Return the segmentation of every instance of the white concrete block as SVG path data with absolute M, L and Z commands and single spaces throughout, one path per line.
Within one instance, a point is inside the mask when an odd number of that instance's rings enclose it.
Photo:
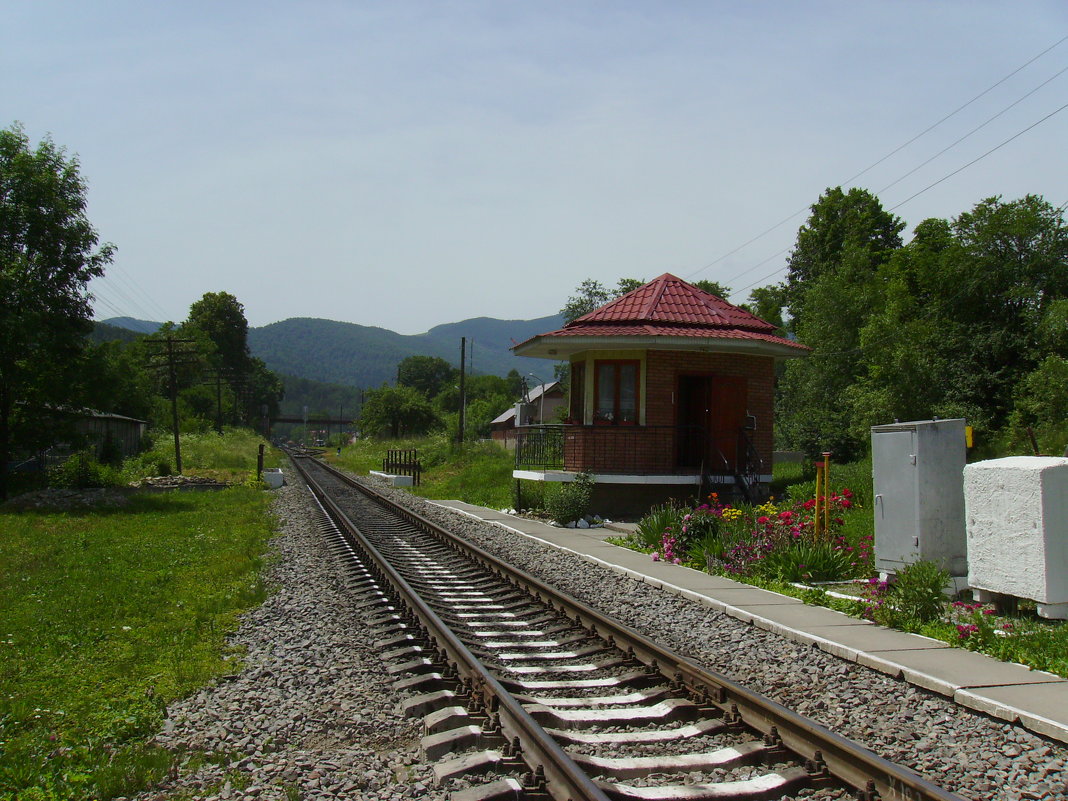
M 414 485 L 413 476 L 403 476 L 391 474 L 380 471 L 369 471 L 370 475 L 382 480 L 391 486 L 396 487 L 410 487 Z
M 970 464 L 964 469 L 969 581 L 971 587 L 984 591 L 1029 599 L 1051 607 L 1068 602 L 1068 457 L 1011 457 Z
M 284 485 L 284 476 L 281 468 L 265 468 L 262 473 L 262 478 L 269 488 L 276 489 Z

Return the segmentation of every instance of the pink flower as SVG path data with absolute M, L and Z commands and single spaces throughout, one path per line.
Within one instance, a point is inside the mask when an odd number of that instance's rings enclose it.
M 651 555 L 652 560 L 655 561 L 659 561 L 660 559 L 660 554 L 657 552 L 653 552 Z

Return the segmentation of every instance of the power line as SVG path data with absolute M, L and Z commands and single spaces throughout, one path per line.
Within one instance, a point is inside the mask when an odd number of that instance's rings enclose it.
M 124 285 L 133 293 L 137 295 L 149 305 L 147 307 L 135 304 L 149 317 L 157 317 L 161 322 L 168 318 L 168 314 L 158 302 L 144 290 L 130 274 L 118 265 L 111 265 L 105 274 L 105 279 L 113 279 L 119 283 Z M 151 311 L 144 311 L 148 307 Z
M 917 192 L 885 210 L 889 212 L 893 211 L 934 187 L 980 161 L 1044 122 L 1048 120 L 1068 107 L 1068 102 L 1025 128 L 1019 131 L 979 156 L 940 178 Z M 781 267 L 766 276 L 740 289 L 731 292 L 732 297 L 773 277 L 787 268 Z M 788 247 L 768 257 L 747 270 L 747 272 L 789 251 Z M 1061 209 L 1068 205 L 1067 202 Z
M 866 173 L 951 118 L 1046 54 L 1067 40 L 1068 36 L 1065 36 L 1039 53 L 969 100 L 909 140 L 875 162 L 845 181 L 844 184 L 848 184 Z
M 1064 36 L 949 113 L 882 157 L 838 185 L 846 186 L 857 179 L 939 126 L 1014 76 L 1049 52 L 1068 40 L 1068 36 Z M 686 278 L 690 278 L 714 266 L 730 256 L 742 250 L 810 209 L 807 204 L 745 242 L 708 263 L 687 274 Z M 1023 97 L 1016 101 L 1015 105 L 1064 72 L 1066 70 L 1062 70 Z M 750 268 L 727 280 L 728 285 L 754 268 Z M 901 178 L 910 175 L 928 162 L 924 163 Z M 963 140 L 957 140 L 951 147 Z M 934 158 L 946 151 L 941 151 Z M 1002 113 L 1013 106 L 1009 106 Z
M 1068 102 L 1057 109 L 1038 120 L 974 159 L 965 164 L 891 207 L 886 211 L 893 211 L 908 202 L 988 156 L 1027 132 L 1051 118 L 1068 107 Z
M 879 190 L 876 194 L 880 194 L 913 174 L 928 164 L 980 130 L 1064 73 L 1068 71 L 1068 67 L 1064 67 L 1052 76 L 1021 97 L 992 116 L 976 127 L 917 166 L 894 181 Z

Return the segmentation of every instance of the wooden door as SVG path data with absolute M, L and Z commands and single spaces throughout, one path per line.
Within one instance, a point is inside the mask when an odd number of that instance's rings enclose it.
M 734 473 L 737 465 L 739 435 L 745 423 L 747 407 L 747 381 L 742 377 L 717 375 L 684 375 L 679 377 L 678 434 L 678 465 L 689 468 L 699 468 L 703 465 L 706 471 Z
M 747 379 L 735 376 L 717 376 L 712 378 L 711 393 L 711 420 L 712 444 L 726 461 L 727 470 L 731 473 L 737 473 L 738 458 L 745 455 L 739 453 L 739 444 L 740 436 L 746 421 L 747 405 Z

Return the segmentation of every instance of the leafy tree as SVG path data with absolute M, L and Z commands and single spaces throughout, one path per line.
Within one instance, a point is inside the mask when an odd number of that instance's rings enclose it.
M 279 377 L 267 369 L 263 361 L 251 356 L 247 342 L 248 326 L 243 306 L 234 295 L 224 292 L 208 292 L 191 305 L 188 319 L 182 327 L 183 334 L 200 338 L 213 366 L 223 371 L 224 379 L 229 386 L 233 416 L 238 421 L 258 428 L 266 409 L 267 416 L 276 415 L 285 388 Z M 189 402 L 197 411 L 199 416 L 214 417 L 218 401 L 215 390 L 204 385 L 187 393 Z
M 1046 357 L 1033 371 L 1025 375 L 1016 386 L 1015 397 L 1015 405 L 1012 422 L 1018 427 L 1033 426 L 1063 426 L 1068 424 L 1068 359 L 1052 354 Z
M 742 304 L 743 308 L 763 320 L 776 326 L 780 337 L 786 333 L 786 327 L 783 316 L 783 309 L 786 303 L 785 287 L 781 284 L 771 285 L 772 286 L 758 287 L 751 290 L 748 303 Z
M 865 372 L 859 333 L 881 298 L 876 273 L 901 244 L 900 233 L 905 223 L 883 209 L 877 198 L 866 191 L 855 188 L 846 193 L 840 188 L 828 189 L 812 207 L 810 218 L 800 229 L 789 262 L 789 274 L 782 293 L 791 317 L 790 326 L 800 341 L 814 349 L 808 358 L 789 361 L 778 389 L 777 426 L 785 444 L 813 454 L 830 449 L 840 459 L 852 459 L 866 448 L 867 438 L 858 434 L 849 407 L 842 399 Z
M 191 305 L 186 325 L 204 333 L 212 341 L 219 366 L 237 376 L 243 376 L 249 367 L 248 326 L 243 307 L 236 297 L 226 292 L 208 292 Z
M 588 278 L 581 282 L 575 291 L 574 295 L 570 296 L 560 312 L 566 324 L 643 285 L 643 281 L 631 278 L 620 278 L 614 290 L 607 289 L 601 282 Z
M 1047 362 L 1048 356 L 1068 357 L 1068 335 L 1065 324 L 1068 307 L 1068 231 L 1059 212 L 1039 197 L 1029 196 L 1008 203 L 992 197 L 951 221 L 929 219 L 916 228 L 916 236 L 880 271 L 885 298 L 861 332 L 868 370 L 852 393 L 855 405 L 868 407 L 868 415 L 858 414 L 858 424 L 871 419 L 871 409 L 880 410 L 883 421 L 894 417 L 965 416 L 976 427 L 991 430 L 1005 426 L 1013 409 L 1018 409 L 1017 420 L 1042 420 L 1041 407 L 1056 408 L 1056 401 L 1039 391 L 1040 376 L 1054 377 L 1057 363 Z
M 619 297 L 641 287 L 645 283 L 643 280 L 630 278 L 620 278 L 617 284 L 614 294 L 615 299 Z
M 92 330 L 90 298 L 86 287 L 91 279 L 102 275 L 115 250 L 109 243 L 99 246 L 98 236 L 85 214 L 87 189 L 76 160 L 46 137 L 33 150 L 23 129 L 18 124 L 0 131 L 0 497 L 7 497 L 6 469 L 14 448 L 40 444 L 48 439 L 46 406 L 77 402 L 69 375 Z
M 837 187 L 827 189 L 813 206 L 807 222 L 799 229 L 795 246 L 789 257 L 785 299 L 795 324 L 799 324 L 803 316 L 804 298 L 810 288 L 824 275 L 838 271 L 845 254 L 865 254 L 872 270 L 902 244 L 900 234 L 906 225 L 897 216 L 883 210 L 879 199 L 864 189 L 853 188 L 846 192 Z
M 730 288 L 716 281 L 702 279 L 691 283 L 696 287 L 704 291 L 717 296 L 722 299 L 728 298 L 731 293 Z
M 566 324 L 602 306 L 614 297 L 612 293 L 604 287 L 602 283 L 591 278 L 587 278 L 576 289 L 575 294 L 569 297 L 560 312 Z
M 413 355 L 402 360 L 397 367 L 397 385 L 411 387 L 428 398 L 432 398 L 451 385 L 458 377 L 459 371 L 442 358 L 420 355 Z
M 438 420 L 428 400 L 414 388 L 402 385 L 394 387 L 383 385 L 380 389 L 368 391 L 357 424 L 364 435 L 375 436 L 384 434 L 393 439 L 424 434 L 437 424 Z
M 150 419 L 153 412 L 155 388 L 151 377 L 145 369 L 141 353 L 133 347 L 123 345 L 117 342 L 108 342 L 89 346 L 81 357 L 78 370 L 79 394 L 86 406 L 140 419 Z
M 519 397 L 523 391 L 524 379 L 515 368 L 510 370 L 505 379 L 507 383 L 507 394 L 511 397 Z

